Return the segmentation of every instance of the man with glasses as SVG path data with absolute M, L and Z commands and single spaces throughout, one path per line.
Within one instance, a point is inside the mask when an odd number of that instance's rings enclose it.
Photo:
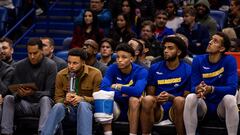
M 154 33 L 156 28 L 153 22 L 148 20 L 146 21 L 145 21 L 140 25 L 142 26 L 141 29 L 140 38 L 146 42 L 147 43 L 148 41 L 149 45 L 149 51 L 146 55 L 155 57 L 160 56 L 162 56 L 163 48 L 160 42 L 161 41 L 159 41 L 154 37 Z
M 198 119 L 202 120 L 205 116 L 209 116 L 209 118 L 215 118 L 216 114 L 221 120 L 225 119 L 228 135 L 236 135 L 238 130 L 239 117 L 235 94 L 237 90 L 238 80 L 236 60 L 232 56 L 223 54 L 228 50 L 230 46 L 230 42 L 228 36 L 221 32 L 218 32 L 212 36 L 206 51 L 209 54 L 200 55 L 194 58 L 192 65 L 191 86 L 191 90 L 192 94 L 189 94 L 186 98 L 184 112 L 184 121 L 187 135 L 192 135 L 196 134 L 196 130 L 198 122 Z
M 83 49 L 86 51 L 88 56 L 86 62 L 87 65 L 92 66 L 100 70 L 103 76 L 104 76 L 105 72 L 107 68 L 107 66 L 102 63 L 101 62 L 97 60 L 96 56 L 98 52 L 99 48 L 99 46 L 97 42 L 91 39 L 89 39 L 85 41 L 83 45 Z

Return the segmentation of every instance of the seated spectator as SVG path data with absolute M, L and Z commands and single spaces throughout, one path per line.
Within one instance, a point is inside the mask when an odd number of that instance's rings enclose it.
M 240 52 L 240 39 L 232 39 L 231 41 L 231 45 L 229 49 L 229 51 L 234 52 Z M 240 104 L 239 102 L 238 104 Z M 239 81 L 240 81 L 240 80 L 239 79 Z
M 184 21 L 181 26 L 181 27 L 177 29 L 177 33 L 179 33 L 185 35 L 188 39 L 189 43 L 188 44 L 188 48 L 190 55 L 193 55 L 204 54 L 208 44 L 209 40 L 209 32 L 207 28 L 199 23 L 195 21 L 196 16 L 196 12 L 194 8 L 190 7 L 186 7 L 183 11 Z
M 133 4 L 133 8 L 134 10 L 136 15 L 141 18 L 141 22 L 145 21 L 146 20 L 153 20 L 153 17 L 155 16 L 153 16 L 155 12 L 155 6 L 153 2 L 153 0 L 132 0 Z M 136 13 L 137 12 L 139 13 Z
M 57 71 L 59 71 L 67 67 L 67 65 L 66 61 L 65 61 L 61 58 L 54 55 L 54 40 L 52 38 L 48 37 L 43 37 L 41 38 L 40 38 L 43 44 L 43 52 L 44 56 L 45 56 L 53 60 L 57 65 Z
M 182 34 L 176 33 L 175 35 L 179 37 L 184 41 L 187 48 L 188 48 L 189 44 L 188 46 L 189 41 L 188 43 L 188 38 Z M 190 65 L 192 65 L 192 62 L 193 58 L 189 56 L 188 50 L 187 53 L 183 60 Z
M 162 56 L 163 52 L 163 48 L 160 42 L 161 41 L 159 41 L 154 37 L 155 27 L 154 23 L 151 21 L 145 21 L 142 23 L 141 30 L 140 38 L 149 44 L 149 50 L 146 55 L 149 56 L 157 57 L 158 56 Z
M 178 135 L 184 135 L 185 133 L 183 118 L 184 100 L 185 93 L 190 90 L 190 80 L 191 68 L 188 64 L 180 60 L 186 56 L 187 50 L 185 43 L 182 39 L 174 35 L 163 38 L 164 52 L 164 60 L 160 62 L 154 64 L 149 68 L 148 82 L 146 90 L 147 96 L 143 97 L 141 101 L 141 111 L 140 115 L 142 132 L 145 135 L 150 135 L 154 123 L 159 122 L 163 120 L 169 119 L 175 123 L 176 129 Z
M 162 42 L 162 41 L 164 37 L 165 36 L 174 34 L 174 31 L 170 28 L 166 27 L 166 25 L 168 18 L 168 13 L 166 11 L 162 10 L 158 11 L 155 14 L 155 21 L 154 21 L 156 28 L 155 33 L 155 37 L 158 41 Z
M 100 43 L 100 53 L 101 57 L 99 61 L 105 65 L 108 66 L 114 63 L 115 61 L 115 60 L 112 56 L 114 52 L 115 48 L 115 46 L 116 46 L 114 41 L 110 38 L 104 38 Z
M 98 91 L 100 83 L 102 79 L 101 72 L 95 68 L 92 67 L 85 64 L 87 57 L 86 53 L 83 49 L 75 48 L 69 51 L 68 56 L 68 67 L 62 70 L 58 73 L 56 78 L 55 93 L 54 99 L 56 103 L 51 110 L 48 118 L 43 128 L 41 135 L 54 135 L 59 125 L 63 120 L 68 119 L 76 125 L 77 129 L 77 135 L 92 135 L 92 128 L 93 108 L 92 104 L 93 100 L 92 93 Z M 75 86 L 70 86 L 69 88 L 70 77 L 73 73 L 74 78 L 75 77 L 74 81 Z
M 39 123 L 38 132 L 41 132 L 46 119 L 49 113 L 53 103 L 52 98 L 54 90 L 54 85 L 55 79 L 57 72 L 57 68 L 55 62 L 46 57 L 43 56 L 42 51 L 43 44 L 39 38 L 30 38 L 27 43 L 27 47 L 28 57 L 22 60 L 15 63 L 14 65 L 15 69 L 13 75 L 13 79 L 11 84 L 16 84 L 33 83 L 37 86 L 37 91 L 33 90 L 33 87 L 21 86 L 18 87 L 16 92 L 15 92 L 10 95 L 5 96 L 3 104 L 3 109 L 1 125 L 2 128 L 1 133 L 4 134 L 13 134 L 14 120 L 15 117 L 32 116 L 39 117 Z
M 128 15 L 131 20 L 134 14 L 133 11 L 133 4 L 131 0 L 122 0 L 121 4 L 121 8 L 119 13 L 117 14 L 123 14 Z
M 128 15 L 120 14 L 119 14 L 116 19 L 114 23 L 114 25 L 113 30 L 112 28 L 109 34 L 109 37 L 113 39 L 116 43 L 118 45 L 120 43 L 126 43 L 132 38 L 136 37 L 136 34 L 131 30 L 130 21 L 128 17 L 126 16 Z
M 149 68 L 151 64 L 151 60 L 152 61 L 154 57 L 153 56 L 149 56 L 147 55 L 150 49 L 150 43 L 149 42 L 142 39 L 138 39 L 143 45 L 143 52 L 142 52 L 140 56 L 139 54 L 139 60 L 145 65 Z
M 2 113 L 2 109 L 3 99 L 6 95 L 10 93 L 8 89 L 8 85 L 12 82 L 11 81 L 13 74 L 13 69 L 12 67 L 1 60 L 2 55 L 2 51 L 1 46 L 0 44 L 0 120 L 1 122 Z
M 230 45 L 230 41 L 228 37 L 223 33 L 219 32 L 213 35 L 206 50 L 207 54 L 198 56 L 193 59 L 191 81 L 191 93 L 186 98 L 184 112 L 184 121 L 186 130 L 186 134 L 191 135 L 196 133 L 198 121 L 204 119 L 204 117 L 213 117 L 218 116 L 221 120 L 225 120 L 228 135 L 237 135 L 238 130 L 239 118 L 239 112 L 235 95 L 236 94 L 238 82 L 237 67 L 236 61 L 233 56 L 223 54 L 229 49 Z
M 130 16 L 131 26 L 132 29 L 136 34 L 138 38 L 140 34 L 141 24 L 142 22 L 146 20 L 153 20 L 153 16 L 155 11 L 155 7 L 153 1 L 151 0 L 123 0 L 122 5 L 122 13 L 124 13 L 125 15 L 124 4 L 125 6 L 127 2 L 131 7 L 130 8 L 130 12 L 128 16 Z
M 175 2 L 174 0 L 168 0 L 166 6 L 165 10 L 168 14 L 168 20 L 166 26 L 167 27 L 173 29 L 174 32 L 176 32 L 176 30 L 180 27 L 182 22 L 183 22 L 183 18 L 178 16 L 177 15 L 178 10 L 178 6 Z
M 217 24 L 216 20 L 215 20 L 209 15 L 210 13 L 210 6 L 208 0 L 200 0 L 195 4 L 196 14 L 196 21 L 201 23 L 203 26 L 207 27 L 210 35 L 211 36 L 217 32 Z
M 135 53 L 135 57 L 134 55 L 133 60 L 134 63 L 139 65 L 145 68 L 145 69 L 149 69 L 148 65 L 147 65 L 143 63 L 144 57 L 141 56 L 144 54 L 144 50 L 145 48 L 143 44 L 140 40 L 133 38 L 128 42 L 128 45 L 132 47 Z
M 16 15 L 16 10 L 12 0 L 1 0 L 0 3 L 0 7 L 5 7 L 7 9 L 8 13 L 8 21 L 7 19 L 8 26 L 7 24 L 8 29 L 13 28 L 11 27 L 15 25 L 17 16 Z
M 229 27 L 227 28 L 225 28 L 221 31 L 224 33 L 228 36 L 230 40 L 237 39 L 237 37 L 236 33 L 233 28 Z
M 228 27 L 232 27 L 235 31 L 236 34 L 239 39 L 240 37 L 240 24 L 239 26 L 240 22 L 240 1 L 238 0 L 231 0 L 231 2 L 229 10 L 228 26 Z
M 117 15 L 122 14 L 123 14 L 127 16 L 128 17 L 128 21 L 130 21 L 131 30 L 135 33 L 136 33 L 136 37 L 138 37 L 140 32 L 141 22 L 142 21 L 140 17 L 136 15 L 135 10 L 134 12 L 133 1 L 131 0 L 123 0 L 121 4 L 121 8 L 119 14 Z
M 81 48 L 83 47 L 83 43 L 88 39 L 92 39 L 98 42 L 102 41 L 101 40 L 104 36 L 103 30 L 98 27 L 98 19 L 94 11 L 90 10 L 85 10 L 83 14 L 82 23 L 81 25 L 77 25 L 74 30 L 73 35 L 72 41 L 70 45 L 70 48 L 74 48 L 77 47 Z
M 13 60 L 13 56 L 12 56 L 14 52 L 13 45 L 13 41 L 11 39 L 7 38 L 1 38 L 0 41 L 2 52 L 2 61 L 10 65 L 12 65 L 16 62 Z
M 110 25 L 112 18 L 112 17 L 111 13 L 109 9 L 105 9 L 103 8 L 104 6 L 104 0 L 90 0 L 90 9 L 97 14 L 98 22 L 100 28 L 104 29 L 104 34 L 106 37 L 109 33 L 109 30 L 111 25 Z M 85 10 L 82 10 L 78 16 L 76 18 L 74 23 L 76 24 L 74 25 L 81 25 L 83 22 L 84 14 Z
M 86 60 L 86 65 L 92 66 L 100 70 L 102 74 L 103 77 L 106 71 L 107 67 L 107 66 L 97 60 L 96 56 L 98 52 L 99 48 L 99 46 L 97 42 L 91 39 L 89 39 L 85 41 L 83 45 L 83 49 L 86 51 L 88 56 Z
M 135 55 L 134 51 L 130 46 L 125 43 L 121 43 L 116 49 L 117 57 L 117 63 L 112 64 L 108 69 L 101 83 L 101 90 L 110 91 L 114 91 L 115 95 L 114 96 L 114 100 L 117 104 L 118 106 L 116 110 L 112 110 L 115 112 L 120 109 L 120 115 L 117 119 L 117 120 L 124 121 L 129 121 L 130 129 L 130 135 L 133 134 L 133 135 L 137 134 L 138 129 L 140 100 L 139 98 L 142 94 L 146 85 L 147 80 L 146 79 L 148 73 L 146 69 L 131 62 L 133 60 L 133 56 Z M 112 128 L 111 123 L 105 123 L 103 124 L 104 130 L 104 134 L 107 135 L 112 135 Z

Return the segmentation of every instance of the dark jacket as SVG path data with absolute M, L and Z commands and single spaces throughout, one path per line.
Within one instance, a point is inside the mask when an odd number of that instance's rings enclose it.
M 51 59 L 56 63 L 57 67 L 57 71 L 59 71 L 67 67 L 67 62 L 61 58 L 54 55 L 53 55 Z
M 210 13 L 210 5 L 208 1 L 209 0 L 199 0 L 196 4 L 195 6 L 198 6 L 200 4 L 206 5 L 205 6 L 207 9 L 207 13 L 203 16 L 201 17 L 197 16 L 196 19 L 197 17 L 197 21 L 198 21 L 203 25 L 208 28 L 210 36 L 214 35 L 217 31 L 217 24 L 216 20 L 215 20 L 209 15 Z
M 198 54 L 204 54 L 208 45 L 210 38 L 208 29 L 199 23 L 195 23 L 195 24 L 192 29 L 192 32 L 189 28 L 189 26 L 188 26 L 183 23 L 180 28 L 177 29 L 177 33 L 180 33 L 184 35 L 188 38 L 189 42 L 188 51 L 189 49 L 190 53 L 195 55 Z
M 46 96 L 53 97 L 55 80 L 57 72 L 57 67 L 55 62 L 50 59 L 46 57 L 42 57 L 44 58 L 38 64 L 34 65 L 31 64 L 28 58 L 26 58 L 22 60 L 17 62 L 14 66 L 15 67 L 13 79 L 12 84 L 34 83 L 35 83 L 38 88 L 38 89 L 33 95 L 24 97 L 19 97 L 17 96 L 18 99 L 24 99 L 30 102 L 39 102 L 40 98 L 44 96 Z
M 72 41 L 70 47 L 71 48 L 75 48 L 77 47 L 81 48 L 83 47 L 83 43 L 86 41 L 84 40 L 91 39 L 95 40 L 98 44 L 104 36 L 103 29 L 101 29 L 93 30 L 89 33 L 86 32 L 86 28 L 84 28 L 80 26 L 76 26 L 74 31 L 73 34 Z
M 131 38 L 135 38 L 136 36 L 136 34 L 130 30 L 125 30 L 122 32 L 118 29 L 113 29 L 110 31 L 109 38 L 112 38 L 116 43 L 117 46 L 119 43 L 127 43 Z M 114 48 L 116 48 L 115 46 Z
M 4 62 L 0 61 L 0 93 L 3 97 L 8 94 L 9 90 L 8 92 L 8 85 L 10 84 L 13 74 L 13 67 L 12 67 Z

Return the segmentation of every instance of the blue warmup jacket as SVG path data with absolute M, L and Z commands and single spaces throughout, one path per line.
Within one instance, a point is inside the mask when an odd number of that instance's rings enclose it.
M 200 84 L 201 81 L 204 81 L 207 85 L 211 85 L 215 87 L 214 91 L 212 94 L 208 94 L 205 99 L 208 103 L 217 104 L 221 101 L 224 96 L 228 94 L 233 95 L 237 94 L 236 93 L 238 83 L 237 66 L 235 58 L 230 55 L 223 55 L 221 59 L 216 63 L 210 63 L 209 60 L 208 56 L 210 55 L 206 54 L 204 55 L 200 55 L 194 58 L 192 65 L 192 69 L 191 86 L 192 84 L 191 92 L 195 93 L 195 87 Z
M 115 63 L 111 65 L 108 68 L 102 81 L 100 87 L 101 90 L 111 91 L 115 91 L 115 94 L 114 99 L 117 100 L 121 100 L 126 99 L 126 97 L 122 97 L 122 94 L 124 94 L 128 95 L 127 99 L 128 98 L 132 96 L 136 97 L 140 97 L 142 94 L 146 86 L 147 82 L 148 71 L 144 68 L 136 64 L 132 63 L 132 71 L 128 74 L 123 74 L 119 69 L 117 64 Z M 111 86 L 112 84 L 116 84 L 116 83 L 120 84 L 124 84 L 123 85 L 120 91 L 115 89 L 112 89 Z

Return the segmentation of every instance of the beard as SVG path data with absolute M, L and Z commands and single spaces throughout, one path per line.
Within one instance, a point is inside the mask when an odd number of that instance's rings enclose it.
M 177 54 L 171 56 L 167 55 L 164 54 L 164 60 L 166 61 L 170 61 L 168 62 L 172 61 L 175 61 L 177 58 Z

